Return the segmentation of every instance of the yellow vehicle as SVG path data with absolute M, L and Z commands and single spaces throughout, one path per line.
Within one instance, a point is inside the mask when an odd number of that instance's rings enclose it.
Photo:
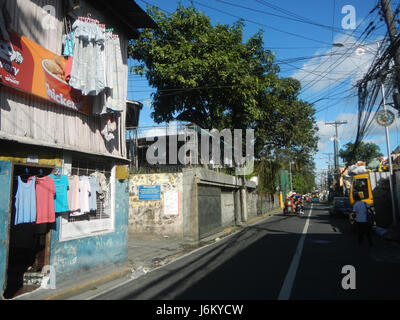
M 319 202 L 319 192 L 312 192 L 311 197 L 311 202 Z
M 353 176 L 352 184 L 351 184 L 349 197 L 350 203 L 353 207 L 355 201 L 354 200 L 354 196 L 357 192 L 358 193 L 362 201 L 363 201 L 372 206 L 373 204 L 373 197 L 371 183 L 370 174 L 368 173 L 364 173 L 366 174 L 361 174 Z

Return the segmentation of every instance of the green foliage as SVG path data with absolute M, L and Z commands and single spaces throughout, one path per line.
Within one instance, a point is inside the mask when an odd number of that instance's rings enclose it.
M 346 165 L 350 165 L 355 163 L 358 161 L 370 162 L 373 159 L 384 155 L 380 152 L 380 147 L 376 144 L 372 143 L 368 143 L 360 142 L 355 148 L 354 143 L 350 142 L 344 146 L 344 148 L 339 150 L 339 157 L 342 158 Z
M 255 162 L 255 173 L 258 177 L 258 191 L 263 193 L 272 194 L 276 193 L 277 184 L 276 181 L 277 176 L 281 167 L 280 163 L 275 161 L 265 160 Z
M 160 28 L 152 30 L 143 30 L 139 38 L 129 44 L 128 55 L 139 62 L 132 70 L 135 74 L 145 75 L 150 85 L 155 88 L 152 105 L 152 117 L 156 123 L 178 120 L 195 123 L 204 129 L 244 129 L 251 128 L 255 130 L 255 157 L 260 161 L 257 170 L 262 189 L 272 191 L 278 167 L 282 166 L 282 162 L 278 155 L 281 151 L 290 151 L 292 156 L 298 157 L 299 164 L 305 159 L 309 159 L 317 147 L 315 112 L 313 106 L 298 99 L 301 87 L 300 82 L 291 78 L 278 78 L 279 68 L 274 62 L 274 56 L 270 50 L 265 50 L 261 30 L 243 43 L 243 21 L 239 20 L 232 25 L 211 25 L 210 18 L 191 6 L 187 8 L 179 5 L 176 11 L 168 15 L 155 7 L 148 7 L 148 13 Z
M 315 182 L 315 176 L 311 173 L 304 172 L 302 173 L 296 172 L 295 174 L 294 172 L 292 179 L 293 185 L 293 189 L 297 192 L 301 194 L 303 194 L 310 193 L 313 189 L 315 185 L 314 180 Z
M 193 122 L 206 129 L 217 128 L 245 128 L 257 111 L 257 94 L 269 77 L 269 73 L 273 74 L 279 69 L 272 63 L 273 57 L 270 51 L 262 50 L 262 34 L 258 33 L 249 39 L 246 43 L 242 43 L 243 22 L 239 21 L 232 26 L 224 25 L 212 26 L 209 18 L 192 7 L 186 8 L 179 6 L 175 12 L 168 16 L 155 7 L 149 8 L 149 13 L 160 29 L 143 31 L 139 39 L 131 43 L 129 47 L 129 55 L 142 63 L 133 70 L 138 74 L 145 73 L 150 85 L 157 89 L 153 99 L 153 118 L 158 123 L 175 119 L 183 121 Z

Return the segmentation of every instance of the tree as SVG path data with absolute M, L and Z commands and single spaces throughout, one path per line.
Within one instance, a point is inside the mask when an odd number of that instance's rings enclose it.
M 158 29 L 143 31 L 138 39 L 131 42 L 128 49 L 129 55 L 140 63 L 133 70 L 138 74 L 145 74 L 151 86 L 156 89 L 152 104 L 153 109 L 152 116 L 157 123 L 179 120 L 195 123 L 206 129 L 241 129 L 252 128 L 256 130 L 256 153 L 263 151 L 263 157 L 269 157 L 274 149 L 283 148 L 302 147 L 305 152 L 316 148 L 314 109 L 308 104 L 298 99 L 301 84 L 295 79 L 278 78 L 279 67 L 274 62 L 274 57 L 270 50 L 265 50 L 263 46 L 262 32 L 260 31 L 243 43 L 243 21 L 239 20 L 231 26 L 218 24 L 212 27 L 209 17 L 192 7 L 186 8 L 180 5 L 170 16 L 155 7 L 148 7 L 148 13 L 158 25 Z
M 129 56 L 139 62 L 133 69 L 136 74 L 145 75 L 150 85 L 156 89 L 152 103 L 152 117 L 156 123 L 168 122 L 174 120 L 192 122 L 205 129 L 254 129 L 255 137 L 255 156 L 258 162 L 256 170 L 263 180 L 261 188 L 266 191 L 272 191 L 274 186 L 272 177 L 283 167 L 280 155 L 282 151 L 289 152 L 291 157 L 297 157 L 299 165 L 306 160 L 310 161 L 312 153 L 316 151 L 317 143 L 315 117 L 315 110 L 312 105 L 299 99 L 301 87 L 300 82 L 291 78 L 279 78 L 279 66 L 274 63 L 274 56 L 271 51 L 264 49 L 262 30 L 255 34 L 243 43 L 243 21 L 239 20 L 231 26 L 218 24 L 213 26 L 208 17 L 191 6 L 187 8 L 179 5 L 176 11 L 167 15 L 156 7 L 148 7 L 147 12 L 160 28 L 142 31 L 139 38 L 130 42 L 128 49 Z M 306 174 L 313 174 L 312 170 Z
M 355 147 L 354 143 L 350 142 L 344 146 L 344 148 L 339 150 L 339 157 L 344 161 L 346 165 L 350 165 L 355 163 L 358 161 L 370 162 L 373 159 L 384 155 L 380 152 L 380 148 L 377 144 L 371 143 L 367 143 L 361 142 Z
M 204 128 L 209 129 L 233 128 L 240 129 L 245 128 L 257 111 L 257 102 L 256 97 L 262 87 L 267 83 L 271 83 L 276 79 L 275 74 L 278 70 L 277 66 L 273 65 L 273 53 L 262 48 L 262 36 L 261 31 L 249 39 L 246 43 L 242 43 L 243 21 L 236 22 L 233 26 L 221 25 L 212 26 L 209 17 L 199 12 L 193 7 L 186 8 L 179 5 L 176 11 L 169 16 L 153 6 L 147 10 L 158 26 L 158 29 L 142 31 L 139 39 L 130 43 L 129 48 L 129 55 L 141 63 L 135 67 L 135 72 L 139 74 L 145 73 L 150 85 L 157 89 L 154 95 L 152 106 L 154 110 L 152 116 L 157 123 L 176 119 L 195 123 Z

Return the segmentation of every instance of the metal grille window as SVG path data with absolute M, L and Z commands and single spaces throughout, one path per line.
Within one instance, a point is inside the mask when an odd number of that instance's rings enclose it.
M 115 187 L 112 182 L 115 177 L 114 166 L 112 162 L 89 160 L 77 158 L 72 158 L 70 169 L 68 175 L 72 176 L 75 175 L 79 176 L 102 175 L 101 192 L 96 192 L 96 210 L 80 215 L 74 216 L 69 213 L 62 215 L 61 236 L 61 241 L 82 237 L 89 236 L 103 232 L 108 232 L 114 229 L 113 204 L 113 190 Z
M 69 221 L 89 220 L 96 219 L 106 219 L 111 217 L 111 166 L 107 166 L 104 162 L 96 162 L 88 161 L 72 160 L 72 166 L 71 175 L 85 176 L 89 176 L 97 171 L 105 175 L 106 181 L 106 186 L 103 194 L 96 193 L 96 198 L 97 210 L 80 216 L 69 216 Z

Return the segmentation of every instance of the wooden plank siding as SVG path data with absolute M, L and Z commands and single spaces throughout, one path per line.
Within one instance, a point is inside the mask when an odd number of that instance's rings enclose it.
M 107 143 L 100 133 L 105 123 L 100 116 L 88 116 L 40 98 L 0 85 L 0 139 L 10 139 L 25 143 L 38 144 L 60 148 L 96 154 L 120 157 L 126 158 L 125 127 L 126 112 L 122 113 L 117 122 L 117 133 L 111 142 Z M 12 29 L 32 40 L 49 50 L 57 54 L 61 54 L 62 47 L 63 21 L 63 14 L 62 0 L 5 0 L 8 11 L 12 19 Z M 43 6 L 52 4 L 56 9 L 57 21 L 55 30 L 44 30 L 41 25 L 44 14 Z M 127 51 L 128 39 L 118 32 L 118 28 L 111 25 L 110 27 L 114 27 L 115 33 L 119 34 L 126 78 L 124 80 L 124 92 L 127 92 L 127 77 L 128 73 L 127 58 Z M 91 9 L 85 2 L 81 0 L 81 6 L 88 6 L 93 18 L 103 22 L 101 13 Z

